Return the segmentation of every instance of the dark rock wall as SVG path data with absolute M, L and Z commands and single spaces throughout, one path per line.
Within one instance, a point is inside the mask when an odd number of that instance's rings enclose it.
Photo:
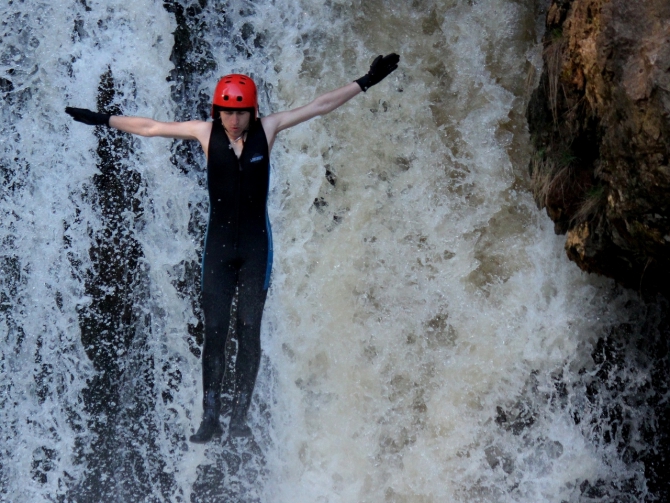
M 539 207 L 544 208 L 555 223 L 556 233 L 567 233 L 566 248 L 568 256 L 584 270 L 609 276 L 626 286 L 641 291 L 670 293 L 670 0 L 552 0 L 548 11 L 544 44 L 544 71 L 529 104 L 527 115 L 535 153 L 530 166 L 533 192 Z

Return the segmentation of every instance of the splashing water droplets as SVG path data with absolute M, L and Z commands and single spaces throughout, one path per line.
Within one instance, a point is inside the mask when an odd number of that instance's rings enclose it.
M 288 0 L 250 2 L 164 2 L 75 2 L 59 8 L 44 3 L 29 13 L 21 2 L 3 5 L 0 92 L 3 96 L 1 145 L 0 366 L 0 499 L 11 501 L 302 501 L 490 502 L 583 501 L 587 498 L 644 498 L 647 492 L 641 457 L 652 445 L 642 433 L 656 418 L 640 398 L 649 380 L 630 345 L 643 330 L 634 314 L 637 300 L 603 280 L 586 277 L 569 264 L 547 218 L 538 213 L 527 189 L 528 141 L 524 116 L 529 72 L 538 53 L 536 13 L 526 3 L 507 0 L 470 1 Z M 254 440 L 193 445 L 187 442 L 201 415 L 200 356 L 203 332 L 199 293 L 200 256 L 208 213 L 204 157 L 194 142 L 138 138 L 73 122 L 60 111 L 69 105 L 171 121 L 209 118 L 213 86 L 224 73 L 248 73 L 258 83 L 261 115 L 303 105 L 314 97 L 363 75 L 376 55 L 393 51 L 401 55 L 400 67 L 385 80 L 332 113 L 281 133 L 274 147 L 270 209 L 275 245 L 273 280 L 263 320 L 263 358 L 250 415 Z

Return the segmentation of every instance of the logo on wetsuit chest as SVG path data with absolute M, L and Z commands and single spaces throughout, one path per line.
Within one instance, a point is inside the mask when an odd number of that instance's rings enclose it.
M 263 155 L 256 155 L 252 157 L 249 162 L 251 162 L 252 163 L 261 161 L 264 157 Z

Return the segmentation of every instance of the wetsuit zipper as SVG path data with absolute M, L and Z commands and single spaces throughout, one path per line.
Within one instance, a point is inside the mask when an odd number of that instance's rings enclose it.
M 240 210 L 241 184 L 242 168 L 241 163 L 238 157 L 237 162 L 239 170 L 237 178 L 236 204 L 236 210 L 237 216 L 236 220 L 235 247 L 235 251 L 239 250 L 238 249 L 239 243 L 239 232 Z

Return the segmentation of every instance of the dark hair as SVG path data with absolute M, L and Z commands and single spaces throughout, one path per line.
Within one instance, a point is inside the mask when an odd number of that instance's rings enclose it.
M 240 108 L 224 107 L 217 105 L 213 105 L 213 108 L 215 120 L 220 120 L 220 113 L 218 112 L 227 111 L 250 112 L 252 119 L 255 114 L 255 108 Z

